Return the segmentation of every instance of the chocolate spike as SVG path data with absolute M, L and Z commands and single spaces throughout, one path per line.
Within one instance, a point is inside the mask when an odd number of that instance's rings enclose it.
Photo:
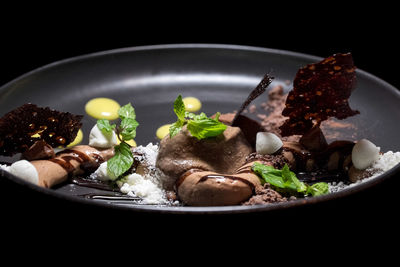
M 244 110 L 252 101 L 265 92 L 267 87 L 271 84 L 273 77 L 269 76 L 269 74 L 265 74 L 265 75 L 261 81 L 251 92 L 247 98 L 243 103 L 238 111 L 235 116 L 233 120 L 231 125 L 234 126 L 238 126 L 237 123 L 238 118 Z

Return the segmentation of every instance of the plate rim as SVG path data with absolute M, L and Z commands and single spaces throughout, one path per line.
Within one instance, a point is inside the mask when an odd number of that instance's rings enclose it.
M 115 209 L 123 211 L 168 214 L 232 214 L 262 212 L 290 209 L 300 206 L 308 206 L 323 202 L 331 201 L 339 198 L 343 198 L 361 192 L 394 176 L 400 172 L 400 163 L 390 170 L 372 179 L 340 191 L 321 196 L 296 200 L 292 201 L 272 204 L 251 206 L 241 206 L 195 207 L 184 206 L 172 207 L 147 205 L 133 207 L 114 205 L 60 193 L 50 189 L 40 187 L 25 181 L 1 169 L 0 170 L 0 177 L 4 177 L 13 182 L 43 194 L 80 204 L 91 205 L 103 208 Z M 235 50 L 254 51 L 293 57 L 313 61 L 318 61 L 323 59 L 322 57 L 293 51 L 263 47 L 242 45 L 228 44 L 194 43 L 186 43 L 182 44 L 165 44 L 125 47 L 95 52 L 62 59 L 39 67 L 27 72 L 4 84 L 0 88 L 0 96 L 5 92 L 7 87 L 31 75 L 57 66 L 91 58 L 104 56 L 112 54 L 134 52 L 139 51 L 194 48 L 205 49 L 209 48 L 214 49 L 226 49 Z M 380 84 L 393 94 L 400 99 L 400 90 L 384 80 L 372 74 L 361 69 L 357 69 L 356 72 Z

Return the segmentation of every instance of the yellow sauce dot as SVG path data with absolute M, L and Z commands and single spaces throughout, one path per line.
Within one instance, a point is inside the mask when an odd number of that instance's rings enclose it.
M 195 112 L 200 110 L 202 106 L 200 100 L 194 97 L 186 97 L 182 99 L 185 105 L 185 107 L 186 111 L 191 112 Z
M 169 129 L 171 125 L 172 124 L 167 124 L 162 126 L 157 129 L 156 134 L 157 138 L 162 139 L 169 134 Z
M 132 139 L 132 140 L 126 141 L 124 141 L 133 147 L 137 147 L 137 143 Z M 117 138 L 117 143 L 119 146 L 120 142 L 121 144 L 120 139 Z M 122 139 L 121 135 L 118 136 Z
M 119 103 L 112 99 L 108 98 L 94 98 L 87 102 L 85 106 L 85 110 L 87 114 L 97 119 L 104 119 L 113 120 L 118 118 L 118 111 L 120 107 Z
M 82 142 L 83 137 L 83 133 L 81 129 L 79 129 L 79 130 L 74 140 L 74 141 L 67 145 L 67 147 L 72 147 L 77 145 Z

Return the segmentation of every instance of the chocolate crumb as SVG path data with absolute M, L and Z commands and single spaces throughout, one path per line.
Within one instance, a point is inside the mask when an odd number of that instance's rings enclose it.
M 267 155 L 269 154 L 263 155 L 255 153 L 251 153 L 246 159 L 246 163 L 254 162 L 255 161 L 260 161 L 264 164 L 267 164 L 272 166 L 277 169 L 282 169 L 286 163 L 287 165 L 288 163 L 289 168 L 291 168 L 291 162 L 289 162 L 287 158 L 283 155 L 281 150 L 276 153 L 272 155 Z
M 260 205 L 272 203 L 282 202 L 286 202 L 289 200 L 288 199 L 277 192 L 275 190 L 271 189 L 270 184 L 266 183 L 265 182 L 264 186 L 259 186 L 255 188 L 255 193 L 257 193 L 253 196 L 247 201 L 241 204 L 244 205 Z
M 257 108 L 256 109 L 256 105 L 252 104 L 249 108 L 249 113 L 255 113 Z

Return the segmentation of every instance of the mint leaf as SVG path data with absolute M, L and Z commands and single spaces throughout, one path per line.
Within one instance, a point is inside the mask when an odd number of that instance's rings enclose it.
M 131 104 L 132 103 L 129 103 L 123 106 L 118 110 L 118 114 L 121 119 L 122 120 L 126 118 L 135 119 L 136 119 L 136 116 L 135 111 Z
M 316 196 L 323 195 L 329 193 L 329 186 L 327 183 L 323 182 L 319 182 L 312 185 L 307 188 L 307 194 L 311 194 L 312 196 Z
M 317 196 L 329 193 L 329 185 L 323 182 L 314 184 L 310 186 L 302 182 L 296 177 L 295 173 L 290 170 L 287 164 L 280 170 L 275 169 L 274 167 L 255 162 L 252 167 L 252 170 L 261 178 L 262 182 L 266 182 L 270 184 L 275 189 L 280 192 L 287 193 L 294 195 L 300 193 L 304 195 L 308 195 Z
M 185 106 L 181 95 L 179 95 L 174 102 L 174 111 L 178 118 L 177 122 L 173 123 L 169 129 L 170 137 L 172 138 L 181 131 L 183 126 L 187 124 L 187 128 L 191 135 L 195 137 L 200 140 L 201 139 L 218 136 L 219 135 L 226 130 L 227 126 L 218 120 L 220 114 L 217 113 L 216 119 L 209 118 L 204 112 L 198 115 L 185 111 Z
M 221 114 L 219 113 L 221 112 L 217 112 L 215 115 L 215 116 L 214 120 L 218 122 L 219 122 L 219 118 Z
M 225 131 L 227 127 L 226 125 L 215 121 L 215 120 L 208 118 L 210 119 L 205 119 L 196 121 L 192 120 L 188 122 L 188 126 L 187 127 L 191 134 L 193 136 L 200 140 L 201 139 L 218 136 L 219 135 Z
M 304 192 L 307 190 L 307 186 L 297 178 L 294 172 L 291 172 L 287 164 L 286 163 L 282 170 L 282 177 L 284 178 L 286 186 L 298 192 Z
M 280 188 L 284 188 L 285 186 L 285 182 L 283 179 L 281 170 L 278 170 L 271 166 L 266 165 L 256 162 L 252 165 L 252 170 L 262 178 L 262 182 L 264 183 L 266 182 L 272 185 L 273 186 Z
M 179 121 L 184 121 L 185 119 L 185 106 L 181 95 L 178 95 L 178 96 L 174 102 L 174 111 L 177 116 Z
M 194 119 L 196 115 L 196 114 L 188 112 L 185 112 L 185 120 Z M 204 115 L 206 114 L 202 113 L 200 114 L 204 114 Z
M 211 118 L 209 118 L 203 113 L 199 114 L 201 115 L 196 115 L 193 120 L 189 120 L 188 123 L 187 127 L 190 132 L 192 136 L 196 137 L 197 139 L 201 139 L 218 136 L 226 130 L 227 126 L 224 124 Z
M 120 129 L 121 127 L 120 135 L 121 133 L 122 140 L 127 141 L 135 138 L 136 136 L 136 129 L 139 124 L 135 119 L 129 118 L 124 118 L 123 120 L 122 118 Z
M 124 173 L 129 170 L 134 161 L 134 158 L 132 153 L 128 144 L 124 142 L 121 143 L 121 144 L 114 147 L 114 150 L 115 154 L 112 158 L 107 161 L 107 170 L 109 175 L 112 180 L 116 179 Z
M 169 129 L 170 138 L 172 138 L 181 131 L 184 124 L 184 121 L 182 121 L 178 120 L 178 121 L 172 124 Z
M 97 120 L 97 126 L 102 133 L 106 135 L 107 135 L 111 134 L 113 130 L 114 130 L 116 126 L 115 124 L 111 125 L 110 124 L 109 120 L 103 119 L 99 119 L 101 120 Z
M 287 164 L 286 163 L 282 170 L 278 170 L 271 166 L 268 166 L 257 162 L 252 165 L 252 170 L 257 174 L 266 182 L 270 184 L 278 191 L 284 193 L 288 193 L 294 195 L 301 193 L 306 194 L 307 189 L 307 185 L 302 182 L 296 177 L 295 173 L 291 172 Z

